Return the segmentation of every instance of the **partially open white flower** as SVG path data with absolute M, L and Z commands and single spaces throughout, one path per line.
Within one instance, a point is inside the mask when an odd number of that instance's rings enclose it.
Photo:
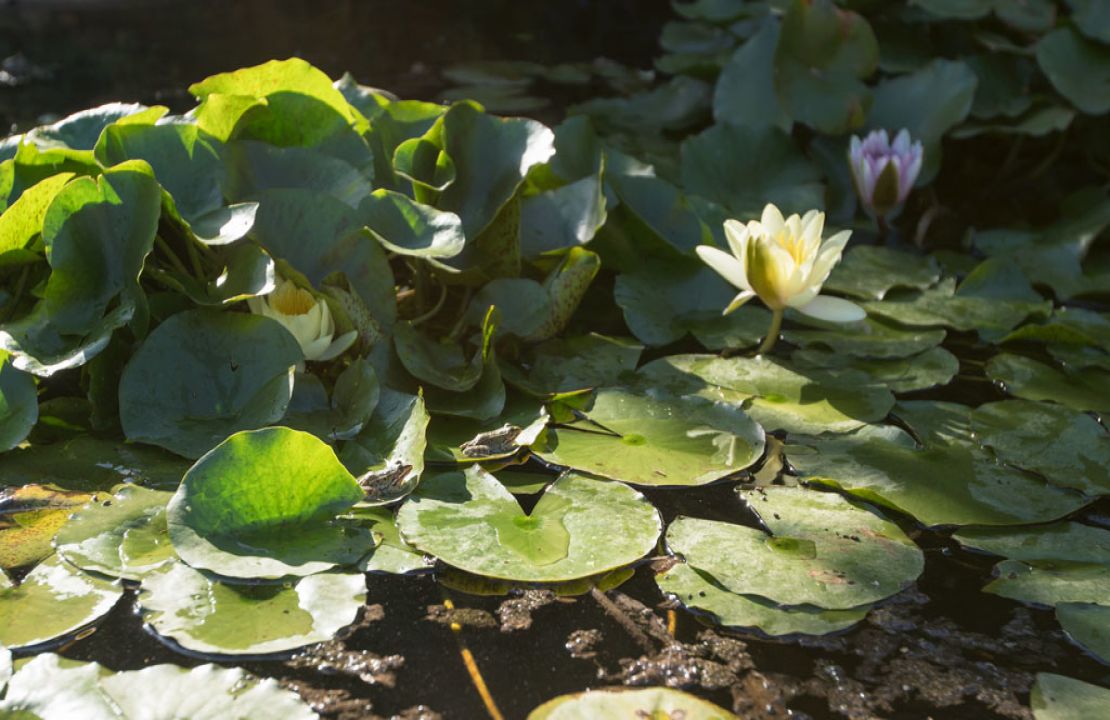
M 281 324 L 295 337 L 307 361 L 325 361 L 333 359 L 350 347 L 357 338 L 357 331 L 353 330 L 333 340 L 335 329 L 335 324 L 327 303 L 317 299 L 308 291 L 283 278 L 279 278 L 275 290 L 264 296 L 247 299 L 251 312 L 274 319 Z
M 866 313 L 854 303 L 838 298 L 818 295 L 822 286 L 839 260 L 851 231 L 843 231 L 822 242 L 824 213 L 812 210 L 801 216 L 795 214 L 785 219 L 775 205 L 767 204 L 760 220 L 744 224 L 736 220 L 726 220 L 724 227 L 731 254 L 710 246 L 698 246 L 696 250 L 700 258 L 740 291 L 725 309 L 724 314 L 730 313 L 757 295 L 774 313 L 772 329 L 761 351 L 769 350 L 777 335 L 783 312 L 789 307 L 821 320 L 837 322 L 851 322 L 863 319 Z

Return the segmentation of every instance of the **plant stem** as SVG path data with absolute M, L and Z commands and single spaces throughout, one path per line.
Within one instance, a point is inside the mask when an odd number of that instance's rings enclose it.
M 164 252 L 175 269 L 184 275 L 189 276 L 190 274 L 188 270 L 167 242 L 160 234 L 155 236 L 156 245 Z
M 774 346 L 778 339 L 782 323 L 784 313 L 783 309 L 773 310 L 771 323 L 766 336 L 757 351 L 757 355 L 762 355 L 769 352 Z
M 186 239 L 186 246 L 191 263 L 196 274 L 196 278 L 202 282 L 206 280 L 206 275 L 199 251 L 196 246 L 197 242 L 191 239 Z

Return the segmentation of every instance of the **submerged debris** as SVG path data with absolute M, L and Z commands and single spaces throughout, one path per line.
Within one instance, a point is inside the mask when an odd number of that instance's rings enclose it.
M 557 600 L 555 593 L 551 590 L 545 589 L 527 589 L 519 593 L 517 597 L 511 598 L 501 603 L 497 612 L 501 622 L 501 632 L 506 633 L 525 630 L 531 627 L 533 622 L 532 612 L 536 610 L 551 604 Z
M 485 629 L 499 628 L 499 624 L 492 614 L 484 610 L 472 608 L 448 608 L 443 604 L 427 606 L 427 614 L 424 619 L 433 622 L 444 625 L 458 624 L 462 627 Z

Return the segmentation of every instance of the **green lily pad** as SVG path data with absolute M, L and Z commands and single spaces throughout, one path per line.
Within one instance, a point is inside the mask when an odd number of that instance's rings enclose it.
M 22 718 L 27 717 L 42 720 L 68 720 L 75 717 L 91 720 L 115 720 L 140 717 L 149 720 L 223 720 L 227 718 L 250 718 L 254 720 L 314 720 L 318 717 L 295 692 L 281 688 L 274 679 L 261 680 L 238 668 L 224 668 L 209 664 L 188 669 L 166 664 L 114 674 L 96 663 L 75 663 L 50 653 L 33 658 L 14 675 L 7 695 L 0 703 L 0 712 Z
M 673 264 L 650 264 L 631 272 L 622 273 L 617 277 L 614 290 L 614 299 L 623 311 L 625 322 L 637 339 L 649 346 L 663 346 L 682 339 L 690 330 L 696 320 L 718 317 L 736 293 L 721 277 L 703 264 Z
M 834 372 L 793 369 L 781 361 L 766 356 L 722 358 L 709 355 L 675 355 L 653 361 L 642 367 L 637 374 L 641 381 L 675 394 L 695 394 L 718 402 L 722 401 L 740 406 L 767 430 L 785 429 L 789 432 L 809 433 L 846 432 L 883 418 L 893 405 L 893 397 L 885 387 L 870 385 L 865 375 L 857 372 Z
M 789 132 L 793 121 L 780 104 L 774 86 L 774 59 L 780 36 L 780 24 L 775 18 L 770 18 L 761 25 L 759 30 L 734 52 L 721 70 L 715 87 L 713 99 L 713 115 L 716 122 L 756 128 L 774 126 Z
M 365 578 L 362 574 L 322 573 L 298 579 L 294 584 L 263 584 L 235 585 L 217 581 L 181 563 L 173 563 L 144 576 L 138 602 L 142 618 L 158 635 L 189 651 L 210 655 L 240 655 L 257 656 L 283 652 L 314 643 L 332 639 L 341 628 L 354 622 L 366 598 Z
M 522 255 L 527 258 L 535 258 L 545 253 L 588 244 L 607 220 L 607 202 L 600 167 L 598 172 L 559 187 L 527 197 L 521 204 L 520 240 Z
M 687 316 L 684 324 L 699 342 L 707 349 L 712 351 L 754 348 L 766 335 L 771 323 L 771 312 L 762 307 L 750 303 L 726 315 L 722 315 L 719 311 L 709 312 L 698 312 Z
M 531 349 L 525 370 L 501 361 L 502 374 L 506 381 L 537 397 L 549 397 L 555 394 L 573 392 L 616 384 L 623 373 L 634 371 L 644 348 L 630 339 L 604 336 L 596 333 L 588 335 L 548 340 Z
M 1110 316 L 1079 308 L 1060 307 L 1055 309 L 1050 317 L 1041 323 L 1031 323 L 1023 325 L 1001 339 L 1002 343 L 1016 341 L 1043 342 L 1052 346 L 1077 346 L 1085 345 L 1096 346 L 1104 350 L 1110 349 Z
M 588 419 L 550 430 L 534 451 L 547 462 L 638 485 L 659 486 L 685 486 L 706 484 L 738 472 L 752 465 L 762 454 L 765 440 L 763 430 L 750 417 L 737 407 L 696 397 L 675 397 L 614 387 L 601 389 L 586 413 Z
M 1017 355 L 1004 353 L 991 358 L 986 367 L 987 376 L 1001 384 L 1007 393 L 1029 400 L 1042 400 L 1058 403 L 1076 410 L 1102 412 L 1110 409 L 1110 373 L 1097 369 L 1090 369 L 1080 372 L 1056 369 L 1044 363 Z
M 86 503 L 92 496 L 85 492 L 59 490 L 37 484 L 22 484 L 14 487 L 5 488 L 0 495 L 3 499 L 0 511 L 0 571 L 32 567 L 53 554 L 52 538 L 66 524 L 71 513 Z
M 278 321 L 252 314 L 192 310 L 172 315 L 152 332 L 127 364 L 120 382 L 120 418 L 126 438 L 162 446 L 185 457 L 197 458 L 231 434 L 241 430 L 261 427 L 276 422 L 285 414 L 293 389 L 293 370 L 303 356 L 296 340 Z
M 371 417 L 379 401 L 380 387 L 374 369 L 366 359 L 357 357 L 336 379 L 330 399 L 322 383 L 316 376 L 304 373 L 296 373 L 293 394 L 283 421 L 286 426 L 311 433 L 330 442 L 350 438 L 358 434 Z
M 862 299 L 881 300 L 891 288 L 901 287 L 923 290 L 940 280 L 940 267 L 933 257 L 916 255 L 879 246 L 856 246 L 845 253 L 841 262 L 834 267 L 822 288 Z
M 1069 638 L 1106 664 L 1110 664 L 1110 606 L 1088 603 L 1061 603 L 1056 606 L 1056 616 Z
M 355 477 L 365 493 L 364 502 L 389 503 L 406 496 L 417 486 L 424 469 L 424 456 L 427 445 L 426 435 L 429 419 L 422 396 L 405 394 L 383 387 L 379 402 L 368 422 L 359 434 L 345 443 L 339 455 L 342 462 Z
M 227 306 L 240 301 L 272 292 L 276 286 L 275 262 L 266 250 L 250 241 L 243 241 L 224 248 L 214 248 L 211 253 L 214 263 L 220 270 L 200 279 L 176 270 L 151 269 L 151 273 L 156 275 L 163 285 L 174 287 L 198 305 L 213 307 Z
M 403 255 L 426 258 L 450 258 L 462 252 L 466 241 L 459 216 L 452 212 L 441 211 L 431 206 L 417 202 L 403 194 L 380 188 L 363 200 L 360 210 L 369 231 L 387 250 Z
M 1030 703 L 1035 720 L 1090 720 L 1103 714 L 1110 700 L 1110 689 L 1091 684 L 1063 676 L 1049 673 L 1038 673 L 1031 692 Z
M 830 323 L 824 324 L 808 318 L 803 321 L 811 327 L 788 328 L 783 333 L 784 340 L 808 349 L 814 346 L 826 348 L 840 355 L 863 358 L 901 358 L 922 353 L 940 344 L 945 339 L 946 333 L 943 329 L 901 328 L 869 316 L 858 323 L 835 326 Z
M 339 564 L 353 564 L 373 547 L 374 541 L 367 530 L 335 521 L 335 517 L 361 499 L 364 492 L 326 444 L 310 434 L 279 427 L 234 434 L 190 467 L 167 508 L 168 533 L 179 556 L 189 565 L 230 577 L 269 578 L 317 573 Z
M 1019 400 L 1008 400 L 982 405 L 971 413 L 971 427 L 978 441 L 991 449 L 1003 461 L 1041 474 L 1054 484 L 1074 488 L 1089 495 L 1110 494 L 1110 434 L 1091 416 L 1056 404 Z
M 238 140 L 227 144 L 224 149 L 226 176 L 224 183 L 227 196 L 235 201 L 250 200 L 272 189 L 303 189 L 328 195 L 356 209 L 373 191 L 371 180 L 345 160 L 302 147 L 277 147 L 266 143 L 248 140 Z
M 965 528 L 954 534 L 953 539 L 966 546 L 1015 560 L 1031 562 L 1043 561 L 1050 562 L 1100 563 L 1110 565 L 1110 531 L 1076 522 L 1060 522 L 1051 524 L 1027 528 Z
M 170 216 L 180 220 L 204 243 L 212 245 L 228 244 L 242 238 L 251 228 L 257 208 L 256 203 L 245 203 L 228 206 L 224 202 L 222 183 L 225 171 L 220 155 L 222 148 L 220 143 L 192 124 L 180 122 L 155 125 L 137 124 L 111 125 L 105 130 L 97 144 L 96 153 L 98 160 L 106 165 L 139 159 L 149 163 L 158 181 L 170 198 L 167 203 Z
M 959 370 L 959 361 L 953 354 L 943 348 L 935 347 L 916 355 L 900 358 L 865 359 L 851 358 L 832 351 L 813 349 L 795 351 L 791 356 L 792 364 L 801 369 L 850 369 L 864 373 L 870 378 L 872 384 L 886 386 L 891 392 L 902 393 L 927 389 L 948 384 Z
M 393 510 L 380 507 L 358 507 L 351 512 L 363 525 L 368 527 L 381 540 L 374 549 L 358 563 L 358 569 L 362 572 L 396 574 L 408 574 L 431 569 L 432 559 L 416 550 L 403 540 L 397 527 Z
M 159 106 L 149 107 L 140 104 L 122 103 L 117 102 L 103 105 L 74 113 L 52 124 L 36 127 L 27 133 L 26 140 L 41 150 L 66 149 L 77 151 L 93 151 L 106 128 L 114 124 L 135 124 L 146 125 L 154 123 L 167 113 L 167 108 Z
M 23 485 L 29 483 L 47 483 L 69 490 L 109 490 L 121 482 L 135 483 L 158 488 L 175 488 L 189 464 L 177 456 L 155 447 L 121 443 L 88 435 L 79 435 L 71 440 L 52 444 L 33 445 L 0 455 L 0 484 Z
M 822 635 L 844 630 L 862 621 L 869 611 L 869 606 L 840 610 L 799 607 L 784 607 L 760 597 L 731 592 L 707 573 L 694 568 L 686 563 L 679 563 L 655 578 L 660 590 L 672 596 L 684 606 L 696 612 L 707 613 L 715 623 L 728 627 L 757 628 L 767 635 L 776 636 L 801 634 Z
M 1068 0 L 1068 4 L 1072 11 L 1071 18 L 1079 30 L 1089 37 L 1104 43 L 1110 43 L 1110 12 L 1105 5 L 1097 0 Z
M 127 298 L 80 336 L 64 335 L 52 322 L 50 311 L 45 301 L 40 301 L 29 314 L 19 320 L 0 326 L 0 348 L 10 353 L 13 367 L 40 377 L 49 377 L 60 371 L 84 365 L 103 350 L 108 344 L 114 331 L 130 321 L 136 312 L 133 299 Z
M 403 538 L 413 546 L 467 572 L 503 579 L 533 582 L 555 582 L 595 575 L 630 563 L 651 551 L 661 531 L 660 515 L 640 494 L 622 483 L 603 481 L 567 472 L 548 488 L 530 514 L 524 514 L 515 498 L 494 477 L 476 465 L 464 471 L 447 472 L 428 477 L 398 511 L 397 522 Z
M 172 493 L 129 484 L 107 498 L 96 498 L 72 517 L 53 539 L 59 555 L 72 564 L 85 570 L 131 580 L 139 580 L 147 573 L 173 560 L 176 556 L 167 533 L 165 509 Z
M 681 148 L 681 172 L 683 186 L 687 192 L 700 195 L 725 207 L 732 215 L 743 219 L 757 218 L 767 203 L 775 203 L 784 213 L 801 212 L 823 207 L 824 188 L 821 183 L 821 173 L 800 151 L 788 135 L 776 127 L 753 128 L 719 124 L 683 141 Z
M 37 262 L 41 256 L 32 245 L 41 232 L 45 215 L 50 205 L 59 192 L 76 176 L 72 173 L 59 173 L 36 183 L 23 192 L 11 206 L 0 214 L 0 267 L 13 267 Z
M 0 452 L 5 452 L 19 445 L 28 435 L 38 420 L 39 410 L 36 385 L 31 375 L 14 368 L 9 359 L 5 358 L 0 366 Z
M 528 716 L 527 720 L 588 720 L 594 718 L 681 718 L 685 720 L 736 720 L 737 715 L 693 695 L 669 688 L 658 687 L 634 689 L 621 687 L 596 689 L 581 693 L 560 696 L 534 709 Z
M 983 591 L 1027 603 L 1054 607 L 1061 603 L 1097 603 L 1110 597 L 1110 564 L 1041 563 L 1031 565 L 1018 560 L 1005 560 L 995 566 L 994 571 L 996 578 L 984 587 Z
M 1110 110 L 1110 50 L 1104 45 L 1084 37 L 1071 28 L 1061 27 L 1044 36 L 1036 45 L 1036 55 L 1038 63 L 1057 91 L 1083 112 L 1092 115 L 1102 115 Z
M 436 416 L 429 424 L 427 458 L 432 461 L 463 463 L 484 462 L 512 457 L 525 448 L 532 446 L 546 426 L 550 416 L 540 400 L 517 393 L 508 393 L 502 411 L 494 417 L 480 420 L 460 417 Z
M 83 573 L 55 556 L 40 563 L 16 587 L 0 572 L 0 645 L 15 649 L 33 648 L 73 632 L 99 619 L 115 606 L 123 592 L 119 584 L 100 579 Z
M 962 295 L 956 289 L 953 281 L 947 280 L 925 291 L 905 293 L 892 293 L 883 300 L 862 303 L 867 312 L 895 322 L 913 327 L 933 327 L 944 326 L 963 331 L 991 331 L 1006 333 L 1031 315 L 1046 315 L 1051 308 L 1048 302 L 990 297 L 978 297 Z
M 908 433 L 897 427 L 876 425 L 862 428 L 851 434 L 805 438 L 792 438 L 792 442 L 809 447 L 786 447 L 790 464 L 809 481 L 829 485 L 905 512 L 927 525 L 1009 525 L 1048 521 L 1060 518 L 1088 503 L 1089 499 L 1071 491 L 1056 487 L 1023 472 L 997 463 L 977 449 L 960 444 L 929 444 L 919 448 Z
M 972 69 L 964 62 L 938 58 L 914 72 L 885 79 L 877 85 L 874 91 L 874 101 L 867 119 L 867 128 L 885 129 L 894 134 L 905 127 L 913 138 L 921 141 L 924 147 L 923 163 L 918 185 L 926 183 L 937 173 L 941 163 L 941 140 L 945 133 L 966 119 L 970 111 L 978 80 Z
M 855 506 L 837 494 L 804 489 L 778 487 L 742 492 L 741 497 L 755 510 L 770 533 L 740 525 L 683 517 L 672 522 L 667 533 L 667 546 L 672 552 L 682 555 L 690 566 L 706 573 L 732 593 L 755 595 L 786 605 L 807 605 L 828 609 L 847 609 L 873 603 L 902 590 L 916 579 L 924 567 L 924 555 L 896 525 Z

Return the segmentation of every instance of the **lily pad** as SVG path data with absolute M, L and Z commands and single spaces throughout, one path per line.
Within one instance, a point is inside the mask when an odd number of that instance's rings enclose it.
M 72 564 L 85 570 L 136 581 L 152 570 L 174 559 L 176 555 L 167 535 L 165 508 L 173 493 L 128 484 L 107 498 L 97 498 L 76 513 L 54 538 L 54 544 L 59 554 Z
M 310 575 L 340 564 L 353 564 L 375 545 L 369 531 L 335 521 L 336 516 L 362 499 L 363 491 L 325 443 L 309 434 L 279 427 L 235 434 L 204 456 L 187 472 L 166 510 L 170 537 L 178 554 L 188 565 L 230 577 L 261 578 Z
M 1000 383 L 1008 393 L 1029 400 L 1043 400 L 1062 404 L 1075 410 L 1102 412 L 1110 410 L 1110 373 L 1097 369 L 1090 369 L 1080 372 L 1056 369 L 1051 366 L 1032 359 L 1007 353 L 993 357 L 986 366 L 986 373 L 994 381 Z
M 459 216 L 452 212 L 446 212 L 415 201 L 403 194 L 383 189 L 379 189 L 365 199 L 360 206 L 360 211 L 371 234 L 389 251 L 404 255 L 425 258 L 449 258 L 459 254 L 463 249 L 466 241 Z
M 994 571 L 996 578 L 984 587 L 983 591 L 1027 603 L 1053 607 L 1061 603 L 1098 603 L 1110 596 L 1110 565 L 1101 564 L 1049 563 L 1028 564 L 1018 560 L 1006 560 L 995 566 Z
M 1110 48 L 1084 37 L 1071 28 L 1061 27 L 1043 37 L 1036 45 L 1036 57 L 1041 68 L 1057 90 L 1083 112 L 1092 115 L 1100 115 L 1110 111 Z
M 287 651 L 313 643 L 329 640 L 343 627 L 352 623 L 366 600 L 365 577 L 358 573 L 321 573 L 299 579 L 293 584 L 264 584 L 234 585 L 215 580 L 181 563 L 173 563 L 144 577 L 138 603 L 144 621 L 160 636 L 189 651 L 210 655 L 259 656 Z
M 380 507 L 358 507 L 351 512 L 363 525 L 368 527 L 381 540 L 374 549 L 358 563 L 358 567 L 361 572 L 396 574 L 408 574 L 428 570 L 432 567 L 432 559 L 413 548 L 403 540 L 397 527 L 393 510 Z
M 633 562 L 652 550 L 662 528 L 659 514 L 642 495 L 622 483 L 603 481 L 568 472 L 550 486 L 530 513 L 524 513 L 514 496 L 491 475 L 475 465 L 464 471 L 447 472 L 428 477 L 398 511 L 397 522 L 403 538 L 413 546 L 467 572 L 503 579 L 533 582 L 555 582 L 595 575 Z
M 286 426 L 309 432 L 330 442 L 350 438 L 359 433 L 374 411 L 379 401 L 380 389 L 377 377 L 370 363 L 365 358 L 357 358 L 337 376 L 330 399 L 322 383 L 315 375 L 300 373 L 295 374 L 294 391 L 283 421 Z
M 792 119 L 780 105 L 773 83 L 775 51 L 780 39 L 780 23 L 775 18 L 770 18 L 761 25 L 760 29 L 738 48 L 722 68 L 715 87 L 713 99 L 713 115 L 716 122 L 753 127 L 776 126 L 787 132 L 791 129 Z
M 1056 404 L 1019 400 L 1009 400 L 982 405 L 971 413 L 971 428 L 980 443 L 991 448 L 1002 461 L 1042 474 L 1053 484 L 1074 488 L 1089 495 L 1110 494 L 1110 434 L 1091 416 Z
M 278 421 L 285 413 L 292 394 L 294 367 L 303 357 L 296 339 L 279 322 L 257 315 L 194 309 L 171 316 L 152 332 L 127 364 L 120 382 L 120 417 L 127 439 L 159 445 L 186 457 L 197 458 L 231 434 L 241 430 L 261 427 Z
M 682 555 L 690 566 L 706 573 L 732 593 L 760 596 L 784 605 L 807 605 L 828 609 L 847 609 L 873 603 L 902 590 L 916 579 L 924 567 L 924 555 L 896 525 L 854 505 L 835 493 L 823 493 L 801 488 L 773 488 L 742 492 L 741 497 L 756 511 L 769 532 L 728 523 L 683 517 L 673 521 L 667 532 L 667 546 L 672 552 Z M 719 551 L 724 547 L 731 549 L 727 554 Z
M 879 246 L 857 246 L 845 253 L 841 262 L 835 266 L 822 288 L 862 299 L 881 300 L 890 289 L 897 287 L 913 288 L 923 290 L 940 280 L 940 267 L 933 257 L 916 255 Z
M 918 292 L 897 292 L 888 294 L 884 300 L 867 302 L 862 305 L 868 313 L 904 325 L 915 327 L 949 327 L 957 330 L 1006 333 L 1030 316 L 1048 314 L 1052 305 L 1046 301 L 1034 300 L 1023 297 L 979 297 L 956 289 L 954 281 L 949 279 L 932 288 Z
M 1110 664 L 1110 606 L 1090 603 L 1061 603 L 1056 606 L 1056 617 L 1071 640 L 1085 649 L 1106 664 Z
M 436 416 L 429 425 L 427 455 L 428 459 L 440 462 L 471 463 L 508 458 L 518 454 L 522 449 L 532 446 L 546 426 L 550 417 L 541 401 L 518 393 L 508 393 L 504 408 L 497 416 L 481 420 L 458 417 Z
M 66 524 L 71 513 L 92 497 L 86 492 L 60 490 L 36 484 L 23 484 L 0 490 L 0 571 L 33 566 L 53 554 L 52 539 L 57 531 Z
M 0 484 L 22 485 L 29 483 L 48 483 L 67 490 L 109 490 L 121 482 L 135 483 L 158 488 L 175 488 L 190 463 L 177 456 L 156 447 L 121 443 L 88 435 L 80 435 L 71 440 L 52 444 L 33 445 L 7 453 L 0 457 Z
M 885 387 L 868 384 L 867 376 L 857 372 L 834 372 L 793 369 L 781 361 L 766 356 L 722 358 L 709 355 L 674 355 L 653 361 L 642 367 L 637 373 L 640 381 L 676 394 L 692 394 L 740 406 L 767 430 L 785 429 L 789 432 L 810 433 L 845 432 L 884 418 L 893 405 L 893 397 Z
M 353 208 L 358 208 L 360 203 L 374 191 L 370 179 L 346 161 L 308 148 L 296 147 L 277 147 L 266 143 L 248 140 L 240 140 L 226 144 L 224 151 L 226 174 L 225 184 L 228 197 L 235 200 L 250 200 L 272 189 L 302 189 L 326 194 Z
M 844 610 L 829 610 L 813 607 L 783 607 L 764 598 L 731 592 L 707 573 L 694 568 L 686 563 L 680 563 L 655 578 L 661 592 L 669 594 L 684 606 L 696 612 L 707 613 L 717 624 L 730 627 L 757 628 L 767 635 L 776 636 L 801 634 L 822 635 L 844 630 L 862 621 L 869 611 L 869 606 Z
M 703 264 L 672 264 L 667 266 L 651 264 L 633 271 L 620 274 L 615 281 L 614 298 L 623 311 L 625 322 L 637 339 L 649 346 L 661 346 L 680 340 L 688 333 L 695 318 L 717 317 L 735 294 L 734 290 L 714 272 Z
M 599 390 L 584 420 L 551 430 L 534 451 L 547 462 L 638 485 L 659 486 L 682 486 L 707 484 L 738 472 L 752 465 L 762 455 L 765 437 L 762 428 L 737 407 L 696 397 L 674 397 L 613 387 Z
M 502 374 L 506 381 L 538 397 L 549 397 L 554 394 L 578 391 L 616 384 L 623 373 L 634 371 L 644 348 L 630 339 L 604 336 L 596 333 L 588 335 L 548 340 L 531 349 L 525 371 L 501 361 Z
M 1035 720 L 1090 720 L 1103 714 L 1110 700 L 1110 689 L 1091 684 L 1063 676 L 1049 673 L 1038 673 L 1031 692 L 1030 703 Z
M 929 444 L 920 448 L 908 433 L 897 427 L 876 425 L 862 428 L 851 434 L 790 439 L 811 449 L 787 446 L 786 452 L 791 465 L 809 481 L 829 485 L 908 513 L 925 525 L 1011 525 L 1055 520 L 1087 504 L 1089 499 L 1072 491 L 1058 488 L 1024 472 L 1000 465 L 977 449 L 959 444 Z
M 808 349 L 813 346 L 826 348 L 840 355 L 863 358 L 901 358 L 922 353 L 940 344 L 945 338 L 946 332 L 941 329 L 901 328 L 869 316 L 860 322 L 837 326 L 807 318 L 803 321 L 811 327 L 789 328 L 782 333 L 785 340 Z
M 954 534 L 953 539 L 966 546 L 1015 560 L 1034 562 L 1041 561 L 1052 562 L 1099 563 L 1110 565 L 1110 530 L 1074 522 L 1060 522 L 1028 528 L 965 528 Z
M 801 369 L 850 369 L 864 373 L 871 379 L 872 384 L 885 386 L 895 393 L 918 391 L 948 384 L 959 370 L 959 361 L 953 354 L 943 348 L 934 347 L 919 354 L 903 358 L 863 359 L 846 357 L 835 352 L 815 349 L 798 350 L 791 355 L 792 364 Z
M 634 689 L 622 687 L 596 689 L 582 693 L 560 696 L 543 704 L 529 713 L 527 720 L 587 720 L 595 718 L 681 718 L 685 720 L 736 720 L 737 715 L 693 695 L 669 688 L 658 687 Z
M 77 630 L 98 620 L 113 608 L 124 592 L 119 584 L 100 579 L 83 573 L 54 555 L 39 564 L 16 587 L 0 572 L 0 645 L 15 649 L 28 649 L 43 645 Z

